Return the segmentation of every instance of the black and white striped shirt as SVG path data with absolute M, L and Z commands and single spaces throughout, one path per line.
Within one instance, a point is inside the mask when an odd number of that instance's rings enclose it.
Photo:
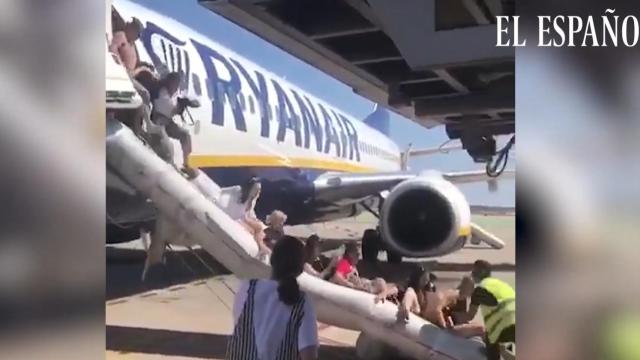
M 238 291 L 234 304 L 234 332 L 228 344 L 227 359 L 234 360 L 299 360 L 298 351 L 308 347 L 318 345 L 317 323 L 315 310 L 312 301 L 304 294 L 296 304 L 292 306 L 286 305 L 279 300 L 277 291 L 278 283 L 272 280 L 252 280 L 243 283 Z

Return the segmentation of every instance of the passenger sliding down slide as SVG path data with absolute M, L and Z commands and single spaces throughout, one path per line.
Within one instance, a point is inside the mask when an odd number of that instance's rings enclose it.
M 221 263 L 240 278 L 264 278 L 270 275 L 269 266 L 255 259 L 259 249 L 250 234 L 215 204 L 208 200 L 204 195 L 173 168 L 158 157 L 135 136 L 132 131 L 111 118 L 107 123 L 107 137 L 106 142 L 107 162 L 120 176 L 153 201 L 161 213 L 171 219 L 197 243 Z M 365 332 L 370 337 L 384 342 L 402 354 L 415 359 L 469 360 L 484 359 L 483 344 L 462 338 L 444 331 L 412 314 L 407 324 L 399 324 L 396 320 L 397 307 L 390 303 L 375 304 L 373 295 L 336 285 L 303 273 L 298 279 L 301 288 L 314 299 L 320 321 L 335 326 Z

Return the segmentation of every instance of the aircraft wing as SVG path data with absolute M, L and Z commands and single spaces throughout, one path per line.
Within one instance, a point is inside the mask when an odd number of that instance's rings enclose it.
M 487 175 L 485 170 L 476 170 L 478 171 L 455 172 L 443 173 L 442 176 L 447 180 L 455 184 L 471 183 L 478 182 L 484 182 L 488 181 L 497 180 L 511 179 L 515 177 L 515 170 L 505 170 L 499 177 L 495 178 L 491 177 Z
M 433 148 L 415 149 L 412 148 L 412 144 L 409 144 L 408 149 L 401 154 L 401 168 L 405 171 L 409 169 L 408 163 L 410 158 L 418 156 L 425 156 L 447 154 L 452 151 L 459 150 L 463 150 L 462 145 L 455 145 L 441 146 Z
M 407 150 L 407 154 L 411 157 L 419 156 L 423 156 L 443 154 L 447 154 L 452 151 L 457 150 L 464 150 L 462 145 L 451 145 L 447 146 L 443 146 L 434 148 L 416 149 L 411 149 Z
M 381 193 L 390 189 L 401 182 L 410 179 L 420 176 L 432 176 L 437 174 L 454 184 L 459 184 L 497 180 L 508 178 L 513 178 L 515 171 L 505 170 L 503 174 L 496 178 L 489 177 L 483 169 L 478 171 L 452 172 L 439 173 L 434 171 L 420 173 L 398 172 L 363 174 L 341 173 L 328 173 L 320 176 L 314 182 L 315 194 L 316 200 L 324 201 L 335 204 L 356 202 Z

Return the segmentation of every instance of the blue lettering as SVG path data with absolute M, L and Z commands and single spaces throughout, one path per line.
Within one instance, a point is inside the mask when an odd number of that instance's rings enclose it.
M 280 143 L 284 141 L 287 129 L 294 131 L 295 137 L 295 142 L 296 146 L 301 146 L 301 139 L 300 124 L 298 118 L 288 97 L 277 81 L 271 80 L 277 95 L 279 111 L 278 117 L 279 121 L 279 125 L 277 139 Z
M 209 80 L 208 92 L 208 96 L 211 102 L 212 110 L 212 123 L 220 126 L 224 126 L 224 100 L 225 95 L 230 101 L 235 122 L 236 129 L 240 131 L 246 132 L 246 124 L 242 110 L 239 106 L 232 106 L 238 102 L 236 101 L 241 90 L 241 83 L 238 75 L 227 59 L 216 51 L 192 39 L 193 44 L 201 58 Z M 230 76 L 230 80 L 226 81 L 219 78 L 217 70 L 212 60 L 213 58 L 219 61 L 228 69 Z M 214 99 L 218 99 L 217 103 Z
M 347 138 L 345 132 L 344 127 L 337 113 L 333 110 L 331 110 L 332 114 L 333 114 L 336 121 L 336 122 L 340 128 L 340 132 L 339 136 L 342 150 L 341 157 L 346 158 L 347 154 Z
M 268 114 L 267 110 L 269 106 L 269 102 L 267 86 L 263 75 L 259 72 L 255 71 L 257 81 L 257 85 L 246 70 L 239 62 L 233 59 L 230 59 L 233 64 L 237 67 L 239 71 L 247 81 L 257 100 L 261 116 L 261 136 L 269 139 L 270 131 L 270 127 Z
M 159 74 L 172 71 L 179 72 L 183 75 L 180 89 L 184 91 L 188 91 L 189 87 L 190 63 L 187 51 L 180 47 L 185 45 L 187 41 L 182 41 L 167 32 L 152 22 L 148 22 L 142 32 L 140 37 L 145 49 L 150 56 L 153 64 Z M 161 49 L 155 49 L 152 41 L 155 36 L 160 37 L 159 41 Z M 161 50 L 164 61 L 160 58 L 157 50 Z
M 291 89 L 290 90 L 294 97 L 299 107 L 304 126 L 304 148 L 309 149 L 310 147 L 310 131 L 311 115 L 303 100 L 295 90 Z M 318 141 L 317 135 L 316 138 L 316 146 L 318 151 L 321 151 L 321 145 Z M 317 124 L 317 118 L 316 120 Z
M 316 141 L 316 145 L 317 151 L 322 152 L 323 150 L 323 140 L 324 134 L 323 129 L 321 125 L 315 108 L 310 100 L 305 96 L 305 100 L 308 106 L 306 108 L 310 109 L 309 127 L 312 133 L 313 131 Z
M 324 120 L 325 138 L 325 144 L 324 153 L 329 153 L 331 146 L 331 144 L 335 144 L 336 156 L 340 156 L 341 153 L 340 148 L 340 143 L 339 138 L 336 131 L 333 126 L 331 117 L 322 104 L 318 103 L 318 105 L 323 115 Z
M 351 121 L 342 115 L 339 116 L 344 124 L 344 128 L 348 138 L 350 151 L 349 152 L 349 159 L 354 161 L 354 156 L 356 161 L 360 162 L 360 156 L 358 142 L 358 135 L 356 130 L 354 126 Z

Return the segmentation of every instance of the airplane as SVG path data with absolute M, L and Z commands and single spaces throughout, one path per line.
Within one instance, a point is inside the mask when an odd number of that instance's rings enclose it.
M 193 151 L 189 159 L 190 165 L 198 168 L 222 187 L 242 184 L 252 177 L 260 177 L 263 190 L 255 209 L 260 218 L 275 209 L 285 211 L 290 225 L 315 223 L 355 216 L 364 211 L 372 211 L 379 219 L 382 243 L 375 245 L 397 256 L 429 257 L 447 254 L 462 248 L 472 234 L 470 206 L 456 184 L 490 180 L 484 170 L 446 173 L 431 170 L 418 173 L 407 171 L 400 148 L 389 137 L 389 111 L 378 105 L 374 111 L 361 121 L 207 37 L 164 15 L 127 0 L 113 0 L 114 15 L 126 21 L 136 17 L 145 26 L 136 45 L 140 61 L 152 64 L 159 73 L 177 71 L 184 76 L 179 90 L 183 95 L 200 99 L 201 107 L 189 110 L 192 121 L 184 123 L 192 135 Z M 107 243 L 130 241 L 139 238 L 141 228 L 150 227 L 156 215 L 153 204 L 124 181 L 114 170 L 107 167 Z M 180 147 L 176 144 L 175 159 L 181 159 Z

